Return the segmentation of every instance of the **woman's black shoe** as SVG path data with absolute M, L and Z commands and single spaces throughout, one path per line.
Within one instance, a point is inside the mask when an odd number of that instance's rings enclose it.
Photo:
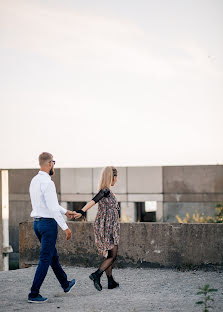
M 119 283 L 118 283 L 114 280 L 112 276 L 108 276 L 107 279 L 108 277 L 108 289 L 115 289 L 113 288 L 119 287 Z
M 103 290 L 102 289 L 102 286 L 100 282 L 100 277 L 102 276 L 103 272 L 103 271 L 99 269 L 95 272 L 93 273 L 88 277 L 92 280 L 93 280 L 95 288 L 99 291 Z

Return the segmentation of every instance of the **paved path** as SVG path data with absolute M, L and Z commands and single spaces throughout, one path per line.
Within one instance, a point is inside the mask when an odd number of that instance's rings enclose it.
M 46 312 L 50 311 L 95 312 L 123 312 L 128 311 L 133 312 L 156 311 L 185 311 L 190 312 L 202 311 L 201 307 L 194 304 L 200 298 L 195 295 L 198 286 L 208 283 L 213 287 L 218 288 L 218 292 L 214 294 L 215 302 L 213 311 L 223 311 L 223 272 L 188 271 L 184 272 L 167 269 L 114 269 L 114 275 L 115 279 L 120 282 L 120 289 L 107 290 L 107 279 L 103 275 L 102 282 L 103 290 L 100 292 L 95 289 L 88 276 L 95 269 L 87 268 L 69 267 L 65 269 L 68 275 L 69 279 L 76 278 L 77 284 L 70 294 L 64 294 L 53 274 L 52 270 L 50 269 L 41 289 L 41 294 L 49 298 L 47 303 L 40 305 L 27 303 L 26 299 L 33 277 L 35 271 L 35 267 L 30 268 L 6 272 L 0 272 L 0 311 L 42 311 Z

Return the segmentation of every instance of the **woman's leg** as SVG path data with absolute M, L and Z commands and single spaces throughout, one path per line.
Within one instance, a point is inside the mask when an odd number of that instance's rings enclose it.
M 110 267 L 105 270 L 107 277 L 110 277 L 112 274 L 112 265 L 110 265 Z M 106 259 L 106 258 L 105 257 L 105 259 Z
M 118 247 L 118 245 L 115 245 L 112 249 L 108 251 L 108 256 L 103 262 L 100 267 L 100 270 L 104 271 L 108 270 L 108 274 L 109 272 L 108 268 L 109 269 L 112 270 L 112 268 L 110 268 L 116 259 L 117 255 Z
M 116 282 L 113 278 L 112 274 L 112 270 L 113 264 L 112 264 L 105 270 L 108 280 L 108 289 L 112 289 L 118 287 L 119 287 L 119 283 Z M 108 253 L 108 258 L 104 258 L 106 259 L 104 261 L 108 259 L 109 258 L 116 258 L 117 254 L 117 250 L 115 250 L 116 254 L 116 257 L 114 254 L 114 250 L 109 250 Z
M 107 277 L 112 275 L 112 265 L 109 266 L 111 267 L 109 267 L 105 270 Z M 110 249 L 108 252 L 108 257 L 103 259 L 105 260 L 104 261 L 108 258 L 111 257 L 110 253 Z
M 102 290 L 102 285 L 101 287 L 100 279 L 104 271 L 108 270 L 108 275 L 110 271 L 111 273 L 112 268 L 112 264 L 113 264 L 116 258 L 117 254 L 118 246 L 116 245 L 115 244 L 114 248 L 108 251 L 108 256 L 103 262 L 100 267 L 97 271 L 93 273 L 89 276 L 91 280 L 93 280 L 95 288 L 100 291 Z M 113 277 L 109 275 L 108 279 Z

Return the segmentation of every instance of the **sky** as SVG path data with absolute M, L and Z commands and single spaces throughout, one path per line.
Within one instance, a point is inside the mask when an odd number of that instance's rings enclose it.
M 222 142 L 223 126 L 223 2 L 219 0 L 145 0 L 130 1 L 42 0 L 0 0 L 0 168 L 38 168 L 38 155 L 44 151 L 52 152 L 57 163 L 57 167 L 100 167 L 108 165 L 123 166 L 150 166 L 223 164 L 223 146 Z

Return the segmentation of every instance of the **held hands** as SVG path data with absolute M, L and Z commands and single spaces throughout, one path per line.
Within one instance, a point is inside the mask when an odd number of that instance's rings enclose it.
M 83 216 L 81 215 L 83 214 L 75 212 L 75 214 L 74 218 L 77 219 Z
M 68 211 L 64 214 L 70 219 L 71 219 L 75 217 L 76 212 L 74 211 L 66 210 Z
M 71 218 L 77 219 L 83 216 L 82 215 L 81 213 L 78 213 L 74 211 L 66 210 L 68 211 L 64 214 L 70 219 L 73 219 Z M 70 229 L 69 228 L 64 231 L 66 235 L 66 240 L 70 240 L 72 235 L 72 233 Z
M 77 219 L 79 218 L 83 215 L 80 213 L 76 213 L 78 212 L 74 211 L 67 210 L 66 214 L 65 215 L 70 219 L 74 219 L 72 218 Z

